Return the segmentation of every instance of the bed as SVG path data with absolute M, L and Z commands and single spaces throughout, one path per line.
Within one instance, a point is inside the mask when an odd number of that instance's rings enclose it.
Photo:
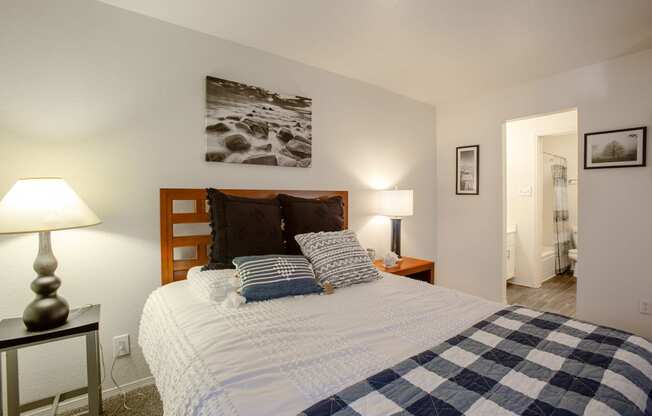
M 652 411 L 652 345 L 646 340 L 626 333 L 520 307 L 510 307 L 418 281 L 387 274 L 380 280 L 339 289 L 334 294 L 284 298 L 248 304 L 239 308 L 225 308 L 218 303 L 205 301 L 195 296 L 186 277 L 199 273 L 219 273 L 215 271 L 200 271 L 201 258 L 176 264 L 172 249 L 182 244 L 207 244 L 206 236 L 183 237 L 180 243 L 174 236 L 173 224 L 180 221 L 206 221 L 203 190 L 161 190 L 163 285 L 150 295 L 142 313 L 139 341 L 160 393 L 166 415 L 305 415 L 309 416 L 459 414 L 616 414 L 649 415 Z M 195 199 L 198 213 L 173 214 L 172 201 L 181 198 Z M 311 191 L 310 197 L 334 194 Z

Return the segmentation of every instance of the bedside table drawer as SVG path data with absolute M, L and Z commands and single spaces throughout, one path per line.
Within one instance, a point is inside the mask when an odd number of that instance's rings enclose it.
M 385 267 L 382 260 L 374 260 L 374 266 L 380 271 L 385 272 L 406 277 L 413 279 L 435 284 L 435 266 L 433 261 L 426 260 L 408 257 L 404 256 L 398 264 L 392 267 Z
M 427 271 L 423 271 L 414 273 L 407 275 L 403 275 L 406 277 L 416 280 L 423 281 L 429 283 L 434 284 L 432 273 L 430 270 L 425 270 Z

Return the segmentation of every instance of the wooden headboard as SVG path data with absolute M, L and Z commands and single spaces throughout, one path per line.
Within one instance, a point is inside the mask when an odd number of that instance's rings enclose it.
M 204 232 L 181 236 L 174 236 L 174 225 L 209 223 L 209 214 L 207 210 L 207 197 L 205 189 L 160 189 L 161 265 L 162 269 L 161 282 L 164 285 L 175 281 L 184 280 L 190 268 L 206 264 L 208 260 L 208 250 L 212 242 L 210 232 Z M 306 198 L 327 198 L 335 196 L 341 196 L 344 203 L 344 227 L 348 229 L 348 191 L 317 191 L 253 190 L 219 189 L 224 193 L 230 195 L 253 198 L 273 198 L 280 194 L 286 194 Z M 196 255 L 190 259 L 174 259 L 174 249 L 183 247 L 194 248 Z M 174 205 L 176 201 L 183 201 L 190 204 L 191 209 L 186 209 L 181 212 L 174 212 Z

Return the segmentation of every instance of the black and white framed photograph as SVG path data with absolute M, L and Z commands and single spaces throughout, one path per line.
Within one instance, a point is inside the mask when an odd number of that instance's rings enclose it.
M 646 145 L 647 127 L 639 127 L 635 128 L 589 133 L 586 133 L 584 137 L 584 169 L 610 168 L 631 167 L 640 167 L 646 165 Z
M 456 195 L 479 195 L 479 145 L 474 145 L 472 146 L 464 146 L 456 148 Z
M 219 162 L 307 168 L 312 165 L 312 99 L 304 97 L 277 93 L 261 88 L 218 78 L 206 77 L 206 148 L 205 161 L 210 162 Z

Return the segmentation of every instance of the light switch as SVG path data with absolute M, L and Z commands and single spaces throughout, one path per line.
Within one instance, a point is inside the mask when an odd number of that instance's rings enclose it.
M 532 196 L 533 190 L 532 191 L 532 186 L 527 186 L 520 189 L 519 194 L 521 196 Z

